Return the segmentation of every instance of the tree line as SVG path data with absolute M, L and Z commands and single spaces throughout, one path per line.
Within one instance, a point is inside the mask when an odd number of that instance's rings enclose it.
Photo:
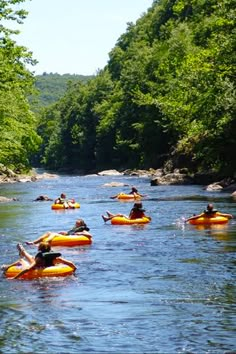
M 160 167 L 165 164 L 174 167 L 187 167 L 192 171 L 213 171 L 229 176 L 234 174 L 236 165 L 234 154 L 236 142 L 235 89 L 235 1 L 226 0 L 154 0 L 152 5 L 135 23 L 128 23 L 126 31 L 118 39 L 115 46 L 110 50 L 108 64 L 93 77 L 86 81 L 77 81 L 69 82 L 65 94 L 56 102 L 37 113 L 37 135 L 40 147 L 37 153 L 37 161 L 51 169 L 65 169 L 89 171 L 106 168 L 135 168 Z

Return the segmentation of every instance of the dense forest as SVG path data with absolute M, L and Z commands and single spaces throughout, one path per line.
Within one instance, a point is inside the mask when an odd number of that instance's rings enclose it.
M 25 48 L 19 47 L 11 40 L 9 31 L 0 27 L 2 37 L 0 51 L 3 80 L 1 80 L 0 99 L 2 101 L 0 117 L 4 140 L 1 144 L 0 162 L 19 168 L 19 164 L 27 167 L 34 161 L 52 169 L 67 169 L 89 171 L 105 168 L 141 168 L 169 166 L 169 168 L 186 167 L 192 172 L 201 171 L 210 171 L 231 177 L 235 172 L 236 162 L 234 156 L 236 143 L 235 88 L 235 0 L 154 0 L 152 6 L 134 23 L 127 24 L 127 30 L 119 38 L 109 54 L 109 60 L 106 66 L 93 77 L 85 81 L 78 80 L 69 82 L 65 93 L 58 101 L 42 109 L 34 116 L 28 106 L 27 99 L 30 91 L 34 88 L 32 75 L 26 70 L 24 64 L 33 60 Z M 7 10 L 10 4 L 23 2 L 23 0 L 0 0 L 1 8 Z M 1 11 L 1 18 L 8 16 L 9 11 Z M 16 14 L 22 18 L 25 16 L 24 12 Z

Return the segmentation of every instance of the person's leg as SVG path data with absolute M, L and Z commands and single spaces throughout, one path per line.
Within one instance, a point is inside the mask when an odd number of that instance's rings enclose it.
M 51 232 L 49 231 L 47 232 L 41 236 L 37 239 L 33 241 L 30 241 L 24 242 L 28 245 L 32 245 L 37 244 L 44 240 L 46 238 L 50 236 L 51 234 Z
M 116 216 L 108 211 L 106 211 L 107 215 L 110 217 Z
M 49 233 L 48 234 L 45 238 L 46 238 L 46 242 L 50 243 L 56 235 L 59 235 L 56 233 L 51 232 Z
M 34 257 L 29 254 L 24 248 L 21 244 L 17 244 L 17 248 L 19 251 L 19 255 L 22 257 L 26 258 L 26 259 L 31 265 L 34 261 Z
M 113 217 L 109 217 L 102 215 L 102 217 L 104 221 L 105 222 L 106 222 L 112 218 Z

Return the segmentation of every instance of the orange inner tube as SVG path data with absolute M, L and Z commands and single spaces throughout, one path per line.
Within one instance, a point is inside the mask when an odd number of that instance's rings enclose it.
M 74 271 L 70 266 L 62 264 L 57 265 L 45 268 L 35 269 L 30 270 L 26 273 L 22 275 L 19 279 L 34 279 L 44 277 L 62 277 L 70 275 L 74 273 Z M 10 267 L 6 272 L 5 275 L 8 278 L 12 278 L 14 277 L 21 272 L 24 268 L 19 262 L 19 265 Z
M 216 216 L 202 216 L 198 218 L 191 220 L 187 221 L 192 225 L 202 225 L 219 224 L 225 224 L 230 220 L 226 217 L 221 216 L 217 215 L 214 215 Z
M 67 247 L 76 246 L 88 245 L 92 244 L 92 238 L 88 236 L 82 235 L 65 235 L 57 234 L 50 242 L 50 244 L 53 246 L 69 246 Z M 47 238 L 45 238 L 45 241 L 47 241 Z
M 119 196 L 118 194 L 117 199 L 127 199 L 125 200 L 129 199 L 133 199 L 131 200 L 137 199 L 137 200 L 142 198 L 138 195 L 128 194 L 123 193 L 119 193 Z
M 57 204 L 53 204 L 51 205 L 51 209 L 56 210 L 65 210 L 68 208 L 65 208 L 64 204 L 59 204 L 59 203 Z M 68 209 L 71 209 L 80 208 L 80 204 L 78 203 L 73 203 L 71 207 L 70 205 Z
M 118 216 L 116 216 L 111 219 L 111 224 L 116 225 L 123 225 L 140 224 L 144 224 L 149 223 L 151 219 L 149 217 L 145 217 L 134 219 L 130 219 L 126 217 Z

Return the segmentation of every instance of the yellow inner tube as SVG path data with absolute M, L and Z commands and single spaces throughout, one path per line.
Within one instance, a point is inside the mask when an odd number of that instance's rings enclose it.
M 128 194 L 123 193 L 119 193 L 119 196 L 118 194 L 117 199 L 133 199 L 131 200 L 136 199 L 140 199 L 142 198 L 138 195 Z
M 56 210 L 66 210 L 67 208 L 64 207 L 64 204 L 52 204 L 51 209 Z M 80 204 L 78 203 L 73 203 L 71 207 L 70 205 L 68 209 L 70 209 L 80 208 Z
M 139 224 L 144 224 L 149 223 L 151 219 L 148 217 L 144 217 L 135 219 L 131 219 L 124 217 L 120 216 L 116 216 L 111 219 L 111 224 L 116 225 L 122 225 Z
M 214 216 L 202 216 L 198 218 L 191 220 L 189 220 L 189 223 L 193 225 L 202 225 L 219 224 L 224 224 L 228 222 L 230 220 L 226 217 L 216 215 Z
M 19 279 L 34 279 L 44 277 L 62 277 L 67 276 L 73 274 L 74 271 L 70 266 L 62 264 L 57 265 L 45 268 L 35 269 L 33 269 L 22 275 Z M 24 268 L 19 262 L 19 265 L 10 267 L 6 272 L 5 275 L 8 278 L 12 278 L 14 277 L 21 272 Z
M 50 242 L 50 244 L 53 246 L 71 246 L 90 245 L 92 242 L 92 238 L 84 235 L 65 235 L 57 234 Z M 47 238 L 45 238 L 45 241 L 47 241 Z

